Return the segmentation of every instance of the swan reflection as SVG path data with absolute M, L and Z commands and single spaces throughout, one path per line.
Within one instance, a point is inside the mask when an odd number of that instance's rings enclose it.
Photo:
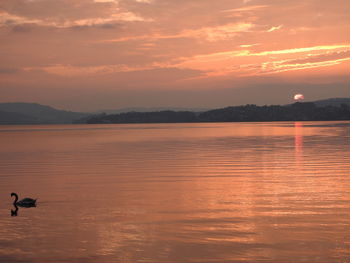
M 11 216 L 17 216 L 18 214 L 18 210 L 19 210 L 17 205 L 15 204 L 14 203 L 15 210 L 11 209 Z

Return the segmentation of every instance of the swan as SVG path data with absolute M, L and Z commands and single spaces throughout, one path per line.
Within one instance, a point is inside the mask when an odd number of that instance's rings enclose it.
M 27 198 L 21 199 L 23 200 L 18 201 L 18 195 L 15 193 L 11 193 L 11 197 L 14 196 L 15 196 L 15 199 L 13 203 L 16 208 L 16 205 L 23 207 L 32 207 L 36 206 L 36 200 L 38 199 Z

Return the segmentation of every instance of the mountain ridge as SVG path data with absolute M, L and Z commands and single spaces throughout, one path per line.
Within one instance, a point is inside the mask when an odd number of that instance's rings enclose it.
M 87 123 L 89 119 L 96 117 L 101 117 L 115 114 L 136 113 L 165 112 L 163 111 L 178 112 L 191 112 L 197 115 L 203 112 L 209 112 L 229 108 L 231 107 L 227 107 L 219 108 L 211 110 L 203 108 L 192 108 L 170 107 L 158 107 L 150 108 L 144 107 L 122 108 L 114 110 L 96 111 L 99 113 L 76 112 L 56 109 L 50 106 L 35 103 L 17 102 L 9 102 L 5 103 L 0 103 L 0 124 L 60 124 L 83 123 Z M 324 107 L 328 106 L 339 107 L 343 104 L 350 106 L 350 98 L 330 98 L 328 99 L 318 100 L 310 102 L 302 102 L 305 103 L 312 103 L 318 107 Z M 189 117 L 188 121 L 192 120 L 193 116 L 187 116 Z M 233 107 L 244 107 L 242 106 L 230 106 Z M 178 114 L 176 118 L 179 118 Z M 164 121 L 164 115 L 162 120 Z
M 350 105 L 350 98 L 328 98 L 330 99 L 325 99 L 321 100 L 311 101 L 312 102 L 317 106 L 334 106 L 338 107 L 342 105 L 340 104 Z
M 0 103 L 0 111 L 3 113 L 0 119 L 0 123 L 5 122 L 9 124 L 64 124 L 71 123 L 76 120 L 87 116 L 91 114 L 85 113 L 74 112 L 63 110 L 59 110 L 49 106 L 36 103 L 16 102 L 11 102 L 7 103 Z M 8 119 L 11 115 L 14 119 Z
M 91 124 L 111 124 L 144 123 L 190 123 L 217 122 L 259 122 L 282 121 L 321 121 L 344 120 L 350 120 L 350 106 L 343 103 L 340 107 L 332 106 L 318 106 L 311 102 L 297 102 L 293 104 L 281 106 L 282 105 L 258 106 L 253 104 L 249 104 L 242 106 L 233 106 L 197 113 L 189 111 L 181 111 L 177 112 L 173 111 L 143 112 L 133 112 L 114 114 L 109 115 L 104 114 L 87 119 L 86 123 Z

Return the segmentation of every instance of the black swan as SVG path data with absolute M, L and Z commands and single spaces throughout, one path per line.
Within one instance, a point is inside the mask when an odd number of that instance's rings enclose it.
M 11 197 L 14 196 L 15 196 L 15 199 L 13 203 L 15 207 L 16 205 L 22 207 L 32 207 L 36 206 L 36 200 L 38 199 L 27 198 L 21 199 L 23 200 L 18 201 L 18 195 L 15 193 L 11 193 Z

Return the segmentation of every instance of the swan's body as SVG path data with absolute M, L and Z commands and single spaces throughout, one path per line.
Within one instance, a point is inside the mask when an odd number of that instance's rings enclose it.
M 15 193 L 11 193 L 11 197 L 14 196 L 15 196 L 15 199 L 13 203 L 16 207 L 17 204 L 17 206 L 26 207 L 32 207 L 36 206 L 36 200 L 38 199 L 27 198 L 21 199 L 23 200 L 18 201 L 18 195 Z

